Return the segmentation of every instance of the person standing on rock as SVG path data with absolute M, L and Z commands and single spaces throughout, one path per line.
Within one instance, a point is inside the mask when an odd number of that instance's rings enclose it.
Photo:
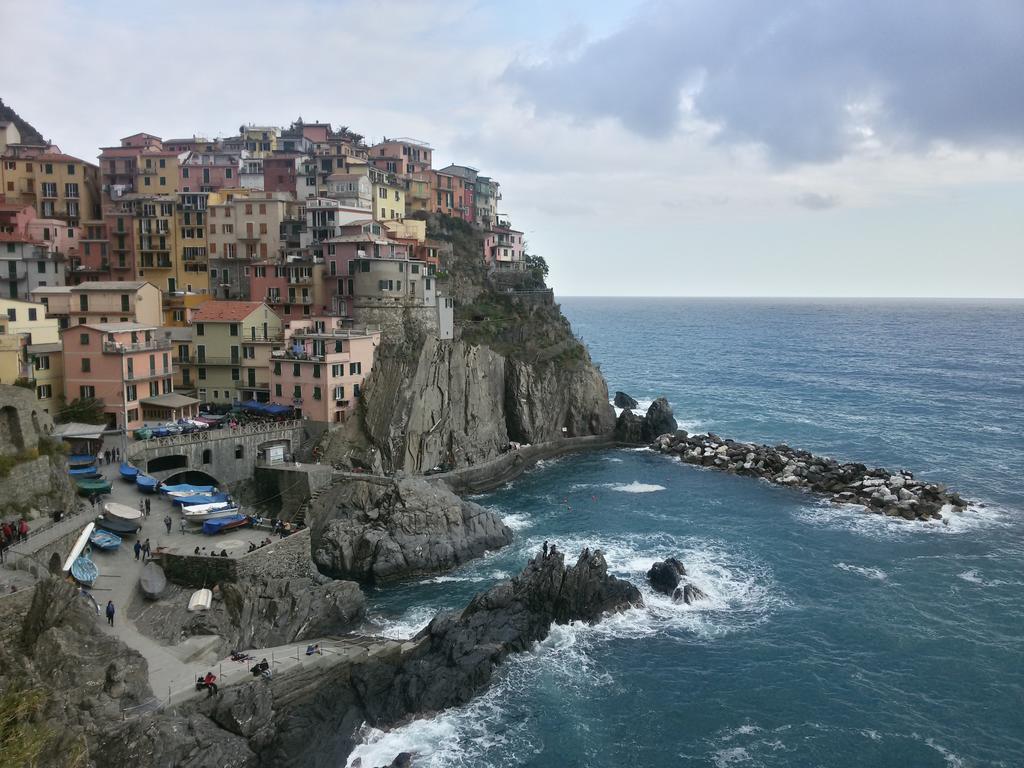
M 112 600 L 108 600 L 106 607 L 106 615 L 109 626 L 113 627 L 114 625 L 115 608 L 114 604 Z
M 133 547 L 136 561 L 140 560 L 140 556 L 143 548 L 141 543 L 137 539 Z
M 171 532 L 172 524 L 172 519 L 169 515 L 165 515 L 164 522 L 168 534 L 172 533 Z

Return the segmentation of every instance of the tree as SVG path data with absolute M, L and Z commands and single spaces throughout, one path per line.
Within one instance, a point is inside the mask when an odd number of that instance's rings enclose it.
M 546 279 L 549 273 L 549 267 L 542 256 L 532 255 L 525 255 L 524 259 L 527 271 L 531 273 L 536 284 L 540 286 L 546 285 Z
M 106 419 L 103 403 L 95 398 L 78 398 L 66 404 L 57 412 L 55 419 L 56 423 L 68 423 L 72 422 L 88 424 L 106 424 Z

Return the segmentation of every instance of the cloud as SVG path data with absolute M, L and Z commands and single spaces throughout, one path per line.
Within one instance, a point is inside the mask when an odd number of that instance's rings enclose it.
M 937 141 L 982 148 L 1020 146 L 1024 140 L 1024 4 L 1016 0 L 899 0 L 799 0 L 784 4 L 759 0 L 652 0 L 617 31 L 568 55 L 513 62 L 503 76 L 538 113 L 560 113 L 587 123 L 613 117 L 639 136 L 664 141 L 696 119 L 714 125 L 716 141 L 731 144 L 757 143 L 778 163 L 829 162 L 862 148 L 885 147 L 918 150 Z
M 839 198 L 834 195 L 811 192 L 806 192 L 795 197 L 794 201 L 797 205 L 813 211 L 817 211 L 826 210 L 834 207 L 839 204 Z

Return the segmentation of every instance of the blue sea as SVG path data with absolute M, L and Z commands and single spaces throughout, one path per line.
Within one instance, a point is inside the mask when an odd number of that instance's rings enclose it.
M 370 730 L 354 755 L 365 766 L 385 765 L 401 750 L 415 751 L 417 768 L 748 766 L 1024 766 L 1024 325 L 1023 302 L 919 301 L 625 299 L 572 298 L 561 304 L 610 384 L 646 403 L 661 394 L 669 398 L 682 428 L 750 441 L 783 443 L 949 483 L 976 505 L 942 523 L 908 523 L 830 505 L 799 491 L 687 465 L 644 449 L 603 451 L 546 462 L 505 487 L 476 499 L 501 513 L 518 534 L 512 546 L 450 574 L 370 594 L 371 607 L 384 617 L 385 633 L 405 638 L 423 626 L 437 609 L 462 607 L 472 594 L 516 573 L 546 539 L 573 555 L 586 546 L 603 548 L 613 572 L 638 584 L 648 605 L 592 626 L 559 627 L 533 651 L 510 659 L 489 690 L 467 705 L 384 733 Z M 646 587 L 643 574 L 656 559 L 675 554 L 710 599 L 690 606 L 675 605 Z

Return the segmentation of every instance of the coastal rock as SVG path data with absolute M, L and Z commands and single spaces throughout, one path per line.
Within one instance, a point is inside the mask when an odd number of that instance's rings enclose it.
M 667 595 L 673 594 L 686 572 L 685 568 L 679 560 L 673 557 L 669 557 L 665 560 L 654 563 L 647 573 L 647 577 L 653 589 Z
M 633 398 L 629 395 L 621 391 L 617 391 L 614 396 L 614 405 L 619 408 L 626 409 L 635 409 L 638 405 L 638 401 Z
M 628 444 L 642 444 L 644 441 L 644 423 L 643 419 L 632 411 L 627 409 L 621 413 L 617 419 L 615 429 L 615 437 L 617 441 Z
M 465 702 L 489 683 L 495 666 L 511 653 L 523 651 L 547 636 L 553 623 L 565 624 L 573 621 L 596 622 L 606 613 L 643 605 L 641 594 L 633 585 L 608 574 L 606 561 L 601 551 L 583 551 L 575 565 L 566 569 L 562 552 L 536 556 L 518 576 L 474 597 L 462 613 L 440 613 L 412 640 L 416 645 L 398 659 L 369 662 L 353 670 L 352 678 L 372 725 L 391 724 L 411 714 L 436 711 Z
M 393 481 L 367 477 L 365 481 L 351 481 L 333 488 L 318 499 L 312 511 L 312 546 L 315 562 L 321 572 L 332 577 L 374 582 L 381 582 L 447 571 L 490 550 L 498 549 L 511 542 L 513 534 L 496 513 L 459 498 L 444 485 L 419 478 L 402 478 Z
M 673 601 L 677 603 L 682 602 L 688 605 L 696 601 L 707 599 L 707 595 L 698 587 L 691 583 L 687 583 L 682 587 L 677 587 L 672 594 Z
M 671 407 L 666 398 L 660 396 L 650 406 L 644 418 L 643 429 L 643 442 L 650 442 L 662 435 L 675 432 L 678 426 Z

